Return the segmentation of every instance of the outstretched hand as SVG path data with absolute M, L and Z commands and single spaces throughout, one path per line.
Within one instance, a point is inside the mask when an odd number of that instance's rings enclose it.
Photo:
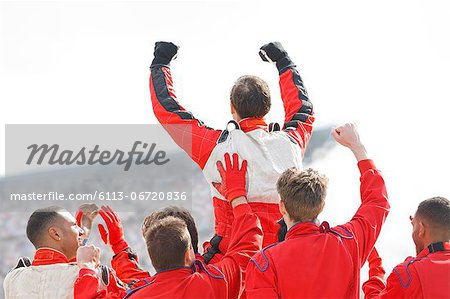
M 93 222 L 96 217 L 98 214 L 98 208 L 96 204 L 82 204 L 79 208 L 75 216 L 76 220 L 78 226 L 83 229 L 84 232 L 83 237 L 87 239 L 89 236 L 92 228 Z
M 221 194 L 226 198 L 228 202 L 232 203 L 236 199 L 240 197 L 247 197 L 246 190 L 246 181 L 247 161 L 243 160 L 241 168 L 239 170 L 239 157 L 235 152 L 233 155 L 233 164 L 231 161 L 230 156 L 227 152 L 224 156 L 225 164 L 225 169 L 221 161 L 217 161 L 216 165 L 222 180 L 222 183 L 214 182 L 212 184 L 218 191 Z
M 102 206 L 99 213 L 106 225 L 107 231 L 102 224 L 98 224 L 99 233 L 103 241 L 106 245 L 110 245 L 115 254 L 117 254 L 129 246 L 125 240 L 123 228 L 122 224 L 118 215 L 108 206 Z

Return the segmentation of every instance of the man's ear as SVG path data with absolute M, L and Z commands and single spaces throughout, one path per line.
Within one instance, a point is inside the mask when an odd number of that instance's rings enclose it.
M 184 260 L 184 265 L 187 266 L 191 266 L 191 265 L 193 261 L 191 255 L 191 247 L 190 247 L 186 250 Z
M 242 119 L 241 118 L 237 112 L 232 102 L 230 100 L 230 104 L 231 114 L 234 120 L 238 122 Z
M 426 224 L 425 226 L 424 222 L 420 221 L 418 223 L 418 233 L 419 237 L 423 238 L 425 236 L 426 230 Z
M 231 112 L 232 114 L 236 112 L 235 108 L 232 102 L 230 100 L 230 104 Z
M 58 227 L 52 226 L 50 227 L 49 227 L 47 231 L 50 238 L 56 241 L 60 241 L 62 238 L 62 232 Z
M 286 213 L 287 215 L 287 212 L 284 201 L 282 200 L 280 200 L 279 204 L 279 208 L 280 212 L 282 215 L 283 217 Z

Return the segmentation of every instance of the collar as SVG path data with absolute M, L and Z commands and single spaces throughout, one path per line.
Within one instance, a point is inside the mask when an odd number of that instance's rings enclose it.
M 287 232 L 285 240 L 286 239 L 287 240 L 302 235 L 307 235 L 311 234 L 320 233 L 319 227 L 316 223 L 312 222 L 301 222 L 294 224 Z
M 430 254 L 441 251 L 450 251 L 450 242 L 437 242 L 431 244 L 425 248 L 418 254 L 416 258 L 422 258 Z
M 242 131 L 246 133 L 257 129 L 262 129 L 267 131 L 268 130 L 268 126 L 264 119 L 265 118 L 244 118 L 239 121 L 239 125 Z
M 147 278 L 136 281 L 126 292 L 126 296 L 124 298 L 128 298 L 133 294 L 138 291 L 154 283 L 160 283 L 164 281 L 171 280 L 176 279 L 174 280 L 179 280 L 183 279 L 187 277 L 193 273 L 193 269 L 190 267 L 183 266 L 177 267 L 172 269 L 164 270 L 158 272 L 150 278 Z
M 161 280 L 174 279 L 178 279 L 186 277 L 192 274 L 194 270 L 190 267 L 185 266 L 183 267 L 179 267 L 172 269 L 159 271 L 151 278 L 156 281 Z
M 69 261 L 65 255 L 59 251 L 56 250 L 51 248 L 47 248 L 43 247 L 45 248 L 39 248 L 35 253 L 34 260 L 33 258 L 32 266 L 48 265 L 62 263 L 69 263 Z

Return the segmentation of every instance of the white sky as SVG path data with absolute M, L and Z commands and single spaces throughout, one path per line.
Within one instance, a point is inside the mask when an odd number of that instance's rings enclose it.
M 275 67 L 260 61 L 257 51 L 261 45 L 273 40 L 281 41 L 299 68 L 316 110 L 317 125 L 353 121 L 359 123 L 362 137 L 380 169 L 384 171 L 392 204 L 392 211 L 378 244 L 388 270 L 414 252 L 408 217 L 422 200 L 435 195 L 450 196 L 448 169 L 450 165 L 448 134 L 449 129 L 450 73 L 450 3 L 446 0 L 369 1 L 324 0 L 286 2 L 280 1 L 184 2 L 120 2 L 94 1 L 24 2 L 20 1 L 0 2 L 0 118 L 2 124 L 113 123 L 155 123 L 148 92 L 148 67 L 152 58 L 153 45 L 156 40 L 173 41 L 181 46 L 178 59 L 172 64 L 175 86 L 182 104 L 211 127 L 222 128 L 229 118 L 229 90 L 237 77 L 244 74 L 256 74 L 269 82 L 273 98 L 273 107 L 268 121 L 282 121 L 282 109 Z M 314 165 L 331 178 L 327 207 L 322 219 L 332 219 L 334 224 L 347 220 L 358 205 L 357 174 L 352 156 L 342 148 L 335 148 L 327 158 Z M 4 126 L 0 126 L 0 156 L 4 157 Z M 4 158 L 0 162 L 0 173 L 4 173 Z

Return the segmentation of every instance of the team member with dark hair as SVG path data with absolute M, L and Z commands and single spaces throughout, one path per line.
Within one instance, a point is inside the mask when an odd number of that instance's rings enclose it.
M 106 229 L 99 223 L 99 231 L 104 242 L 112 247 L 112 249 L 115 254 L 111 262 L 112 266 L 120 280 L 130 285 L 135 284 L 136 281 L 151 277 L 148 272 L 141 269 L 138 260 L 138 256 L 135 251 L 131 249 L 125 239 L 121 222 L 119 217 L 109 206 L 102 206 L 100 210 L 100 214 L 108 228 Z M 198 251 L 198 233 L 194 219 L 187 209 L 179 206 L 168 206 L 160 209 L 152 213 L 145 218 L 142 227 L 142 234 L 145 240 L 146 233 L 149 227 L 156 222 L 170 216 L 181 219 L 186 224 L 191 240 L 191 244 L 196 258 L 204 262 L 204 257 Z M 80 296 L 89 298 L 93 295 L 84 293 Z M 111 231 L 112 239 L 109 235 Z M 119 298 L 121 294 L 116 294 Z M 90 291 L 90 288 L 85 288 Z M 101 296 L 99 293 L 97 296 Z
M 265 248 L 253 257 L 247 268 L 246 279 L 246 294 L 248 298 L 326 298 L 359 298 L 360 270 L 373 247 L 389 210 L 384 180 L 372 161 L 368 159 L 365 149 L 359 138 L 355 125 L 347 124 L 333 130 L 332 134 L 336 141 L 351 150 L 356 157 L 361 175 L 361 205 L 351 220 L 343 225 L 332 227 L 326 222 L 319 223 L 318 217 L 324 208 L 328 179 L 312 169 L 302 170 L 292 168 L 285 171 L 280 177 L 277 183 L 277 188 L 281 198 L 280 209 L 288 229 L 285 241 Z
M 199 256 L 198 245 L 198 233 L 196 225 L 194 220 L 192 216 L 188 210 L 180 206 L 169 206 L 160 209 L 152 213 L 145 218 L 142 227 L 142 234 L 145 239 L 147 229 L 156 221 L 171 216 L 178 218 L 184 221 L 186 225 L 191 239 L 191 243 L 195 254 Z
M 4 281 L 5 298 L 73 298 L 74 288 L 74 283 L 80 271 L 75 263 L 76 254 L 83 238 L 87 238 L 84 230 L 80 227 L 82 219 L 86 231 L 90 230 L 96 211 L 84 213 L 80 209 L 75 219 L 66 209 L 54 206 L 39 209 L 32 213 L 28 221 L 26 230 L 27 236 L 36 249 L 36 253 L 32 262 L 26 258 L 22 258 L 16 268 L 8 273 Z M 124 287 L 107 267 L 97 267 L 94 273 L 98 290 L 115 293 Z
M 164 42 L 156 42 L 154 52 L 154 58 L 151 65 L 150 87 L 153 109 L 156 116 L 179 146 L 183 148 L 201 168 L 211 188 L 215 217 L 215 236 L 204 246 L 208 251 L 204 258 L 208 262 L 217 254 L 224 254 L 230 241 L 233 218 L 232 208 L 223 196 L 213 187 L 212 182 L 221 179 L 214 164 L 227 152 L 236 152 L 244 159 L 253 161 L 248 173 L 248 202 L 260 219 L 264 233 L 264 246 L 277 241 L 278 221 L 281 217 L 278 207 L 279 199 L 275 186 L 279 175 L 289 167 L 302 168 L 302 157 L 311 134 L 314 120 L 312 106 L 300 76 L 294 64 L 279 42 L 270 43 L 261 47 L 260 54 L 263 60 L 275 62 L 280 75 L 281 95 L 285 110 L 284 126 L 281 131 L 279 125 L 268 125 L 264 119 L 271 106 L 270 92 L 267 83 L 255 76 L 244 76 L 237 79 L 230 93 L 230 110 L 236 130 L 215 130 L 208 127 L 181 106 L 175 94 L 169 64 L 178 52 L 178 47 L 172 43 Z
M 98 225 L 99 231 L 103 241 L 112 248 L 114 255 L 111 264 L 120 280 L 128 284 L 133 284 L 138 280 L 149 278 L 150 274 L 140 268 L 138 256 L 136 252 L 130 248 L 125 239 L 122 224 L 118 215 L 108 206 L 102 206 L 99 213 L 108 228 L 106 230 L 101 223 Z M 168 206 L 160 209 L 152 213 L 145 218 L 142 227 L 142 234 L 144 238 L 148 229 L 152 224 L 169 216 L 181 219 L 186 224 L 191 240 L 192 245 L 196 258 L 203 260 L 203 256 L 198 253 L 198 232 L 193 218 L 187 209 L 177 206 Z
M 151 224 L 166 217 L 171 216 L 178 218 L 184 221 L 186 225 L 191 238 L 191 242 L 196 258 L 205 262 L 210 261 L 214 255 L 214 259 L 213 262 L 218 262 L 224 256 L 220 254 L 216 255 L 212 250 L 207 250 L 203 254 L 199 253 L 198 248 L 198 232 L 194 220 L 192 216 L 188 210 L 182 207 L 178 206 L 168 206 L 160 209 L 152 213 L 146 217 L 142 226 L 142 234 L 145 239 L 146 231 Z
M 144 231 L 149 255 L 157 273 L 150 278 L 137 281 L 128 292 L 127 298 L 237 298 L 242 294 L 244 272 L 249 260 L 261 247 L 263 234 L 258 217 L 252 211 L 246 200 L 246 174 L 247 164 L 245 159 L 240 167 L 237 154 L 233 154 L 233 162 L 231 162 L 230 155 L 225 154 L 225 168 L 219 160 L 217 164 L 221 177 L 221 183 L 214 183 L 215 187 L 230 203 L 233 208 L 234 217 L 230 245 L 227 252 L 221 261 L 215 264 L 205 265 L 201 260 L 196 260 L 187 224 L 182 219 L 171 216 L 164 217 L 159 220 L 154 220 Z M 104 295 L 95 292 L 95 279 L 89 275 L 80 275 L 75 285 L 75 290 L 82 290 L 87 294 L 93 295 L 78 298 L 88 299 L 93 298 L 104 298 Z M 90 263 L 85 263 L 88 268 Z
M 396 266 L 387 279 L 387 285 L 384 284 L 384 272 L 381 259 L 375 250 L 369 258 L 369 279 L 363 286 L 363 290 L 365 294 L 366 298 L 450 298 L 450 201 L 442 197 L 433 197 L 420 203 L 414 217 L 411 217 L 412 230 L 412 236 L 416 249 L 417 257 L 409 257 L 402 263 Z
M 98 225 L 100 234 L 104 242 L 111 247 L 115 255 L 110 263 L 120 279 L 120 280 L 136 288 L 146 284 L 146 279 L 150 279 L 150 274 L 140 268 L 136 252 L 129 247 L 124 235 L 122 224 L 118 215 L 108 206 L 102 206 L 99 213 L 108 228 L 106 230 L 101 223 Z M 75 288 L 77 292 L 75 297 L 76 299 L 95 298 L 121 298 L 125 296 L 126 292 L 122 290 L 114 294 L 111 293 L 107 295 L 105 291 L 98 291 L 92 286 L 96 285 L 96 279 L 93 270 L 95 270 L 95 261 L 88 259 L 101 254 L 94 248 L 85 248 L 79 248 L 80 255 L 86 258 L 82 262 L 78 261 L 80 268 L 80 275 L 76 284 L 83 287 Z M 202 256 L 197 252 L 198 234 L 197 229 L 193 218 L 189 211 L 182 207 L 176 206 L 168 206 L 160 209 L 152 213 L 145 218 L 142 227 L 142 234 L 145 240 L 149 228 L 159 221 L 168 217 L 178 218 L 184 222 L 188 230 L 191 240 L 196 240 L 191 242 L 194 253 L 197 259 L 204 261 Z M 167 246 L 167 248 L 172 248 L 172 246 Z

